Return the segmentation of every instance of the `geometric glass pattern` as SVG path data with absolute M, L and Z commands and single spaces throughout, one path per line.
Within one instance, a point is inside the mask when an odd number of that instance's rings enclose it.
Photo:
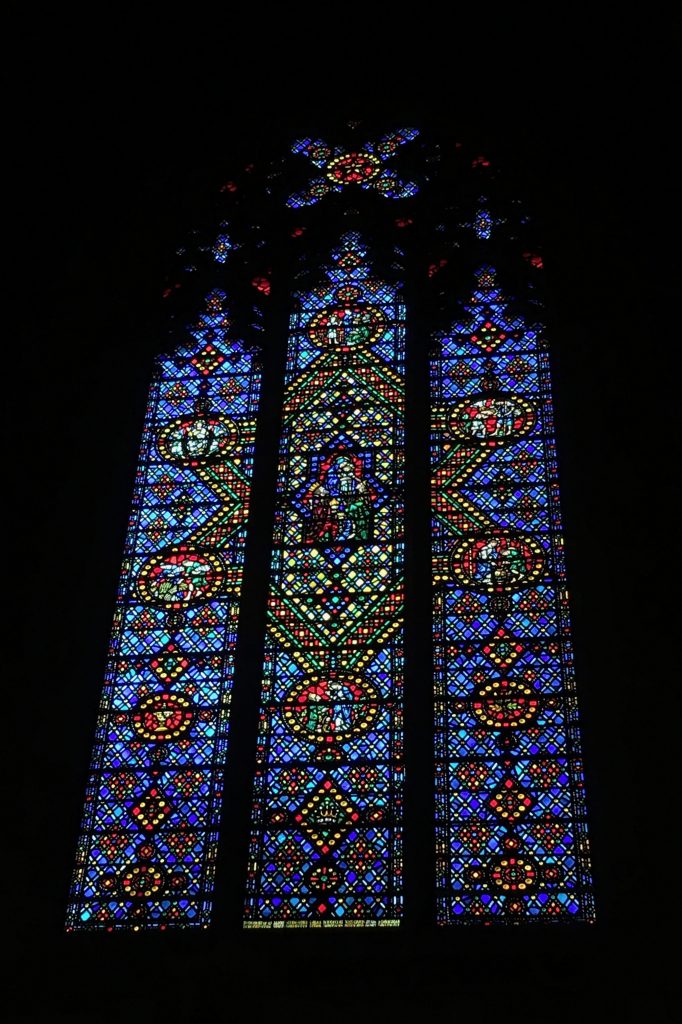
M 237 626 L 252 470 L 255 427 L 261 377 L 252 353 L 232 338 L 221 292 L 212 292 L 187 345 L 159 358 L 157 375 L 150 394 L 116 608 L 67 919 L 67 930 L 206 927 L 210 919 Z
M 439 923 L 594 920 L 560 512 L 548 356 L 542 331 L 509 312 L 491 267 L 481 268 L 463 320 L 438 339 L 441 347 L 431 361 L 433 631 L 435 664 L 437 916 Z
M 244 927 L 326 927 L 397 925 L 402 913 L 402 794 L 404 331 L 405 310 L 395 288 L 371 278 L 365 248 L 356 233 L 343 236 L 324 285 L 300 297 L 290 322 L 255 786 Z

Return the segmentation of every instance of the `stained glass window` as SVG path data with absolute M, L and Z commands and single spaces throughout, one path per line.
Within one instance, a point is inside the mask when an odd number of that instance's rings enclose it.
M 358 235 L 347 234 L 336 251 L 324 285 L 299 297 L 290 325 L 262 695 L 245 924 L 250 927 L 396 925 L 401 917 L 402 702 L 404 306 L 395 288 L 372 278 L 365 249 Z
M 431 642 L 435 667 L 436 903 L 431 908 L 440 924 L 593 919 L 547 346 L 541 328 L 523 319 L 502 293 L 493 268 L 477 257 L 474 290 L 452 327 L 439 333 L 430 368 L 431 394 L 418 381 L 435 326 L 448 325 L 464 291 L 473 253 L 492 252 L 502 230 L 519 245 L 518 277 L 537 278 L 543 262 L 513 203 L 498 209 L 491 161 L 452 142 L 442 146 L 405 127 L 369 139 L 355 127 L 331 142 L 306 136 L 262 169 L 251 163 L 216 189 L 220 211 L 212 226 L 179 251 L 183 270 L 164 291 L 165 306 L 187 305 L 217 279 L 236 296 L 235 316 L 261 334 L 267 361 L 267 398 L 256 441 L 261 370 L 227 313 L 225 294 L 213 290 L 186 346 L 160 358 L 150 397 L 68 915 L 69 930 L 205 927 L 211 922 L 223 785 L 234 791 L 232 770 L 253 784 L 253 803 L 224 809 L 244 858 L 230 876 L 247 929 L 397 926 L 403 918 L 403 642 L 404 544 L 418 563 L 417 536 L 429 513 L 426 430 L 431 416 L 432 579 L 412 574 L 408 623 L 423 640 L 424 663 L 415 664 L 410 719 L 416 802 L 434 797 L 430 745 L 427 785 L 418 763 L 431 739 Z M 250 542 L 271 561 L 242 578 L 255 453 L 265 466 L 279 454 L 276 484 L 260 486 Z M 233 712 L 239 741 L 228 766 L 228 728 L 242 584 L 248 585 L 240 651 L 257 649 L 257 668 L 244 673 Z M 405 382 L 414 431 L 409 451 L 415 467 L 410 534 L 404 536 Z M 413 847 L 432 842 L 434 824 L 410 811 Z M 411 893 L 433 904 L 426 880 L 417 879 Z M 247 613 L 268 606 L 265 628 Z M 282 426 L 272 424 L 283 384 Z M 287 346 L 283 380 L 276 360 Z
M 206 926 L 210 920 L 224 768 L 226 760 L 229 710 L 260 380 L 253 354 L 233 338 L 222 292 L 212 292 L 186 346 L 158 359 L 158 375 L 151 389 L 92 761 L 68 916 L 68 929 L 131 929 Z
M 437 858 L 438 922 L 588 920 L 593 918 L 583 786 L 558 489 L 547 347 L 542 330 L 510 312 L 491 267 L 480 268 L 464 317 L 442 336 L 431 366 L 432 408 L 434 638 L 436 714 Z M 478 238 L 489 238 L 490 221 L 482 233 L 480 211 L 475 222 Z

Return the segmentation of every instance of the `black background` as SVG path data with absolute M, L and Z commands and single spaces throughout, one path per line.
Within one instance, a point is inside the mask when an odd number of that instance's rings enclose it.
M 679 320 L 673 297 L 676 138 L 665 27 L 567 25 L 518 50 L 500 39 L 493 52 L 485 26 L 409 49 L 401 33 L 344 46 L 358 26 L 351 20 L 306 46 L 293 30 L 272 57 L 263 56 L 258 26 L 240 34 L 232 24 L 217 41 L 211 20 L 169 50 L 153 32 L 141 47 L 135 20 L 119 22 L 120 42 L 104 46 L 100 27 L 41 14 L 39 30 L 22 20 L 9 61 L 8 248 L 7 354 L 19 357 L 8 377 L 10 455 L 20 455 L 5 498 L 21 596 L 8 602 L 21 621 L 6 643 L 15 659 L 4 685 L 16 701 L 16 722 L 7 731 L 10 796 L 19 793 L 18 807 L 8 814 L 4 934 L 11 948 L 6 992 L 11 1021 L 151 1021 L 162 1020 L 387 1019 L 401 1008 L 418 1019 L 567 1020 L 589 1013 L 619 1020 L 669 1021 L 675 992 L 668 924 L 677 920 L 677 776 L 672 757 L 677 610 L 671 560 L 677 530 L 668 486 L 675 473 L 668 453 L 673 427 L 665 386 L 675 383 Z M 243 934 L 232 911 L 235 893 L 223 893 L 226 922 L 206 934 L 64 936 L 63 921 L 153 354 L 158 348 L 161 294 L 173 251 L 192 226 L 196 211 L 229 171 L 279 139 L 350 117 L 382 118 L 435 124 L 496 153 L 526 180 L 542 221 L 562 494 L 598 911 L 593 927 L 436 930 L 422 917 L 395 934 Z

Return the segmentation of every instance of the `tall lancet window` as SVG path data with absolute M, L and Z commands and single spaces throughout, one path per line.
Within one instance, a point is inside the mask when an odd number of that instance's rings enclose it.
M 436 713 L 437 849 L 438 922 L 588 920 L 593 917 L 576 704 L 558 492 L 548 360 L 542 329 L 510 313 L 490 266 L 479 269 L 463 319 L 442 336 L 431 366 L 432 407 L 434 636 Z M 479 239 L 490 237 L 491 220 L 479 211 L 474 225 Z
M 310 293 L 299 296 L 290 324 L 276 512 L 245 923 L 250 927 L 396 925 L 401 917 L 403 590 L 404 307 L 395 288 L 372 278 L 364 245 L 356 234 L 347 234 L 334 254 L 326 281 Z
M 209 925 L 228 732 L 229 710 L 260 379 L 253 355 L 233 337 L 222 293 L 212 292 L 186 346 L 160 358 L 150 395 L 106 673 L 68 915 L 68 929 L 140 929 Z

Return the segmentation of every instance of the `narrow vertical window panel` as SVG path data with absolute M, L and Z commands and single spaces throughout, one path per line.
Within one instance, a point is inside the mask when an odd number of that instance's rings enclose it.
M 298 299 L 289 337 L 263 681 L 245 919 L 245 927 L 326 927 L 398 925 L 402 912 L 402 786 L 404 347 L 404 307 L 395 289 L 371 278 L 363 245 L 357 234 L 344 235 L 325 284 Z
M 222 292 L 212 292 L 186 346 L 159 358 L 155 382 L 151 388 L 95 741 L 67 920 L 67 930 L 162 929 L 169 927 L 206 927 L 210 920 L 224 768 L 227 754 L 228 723 L 261 375 L 252 353 L 232 339 Z
M 491 267 L 480 269 L 464 320 L 442 336 L 431 366 L 432 422 L 432 540 L 433 544 L 438 918 L 439 923 L 593 920 L 594 914 L 560 514 L 548 358 L 542 332 L 509 312 Z

